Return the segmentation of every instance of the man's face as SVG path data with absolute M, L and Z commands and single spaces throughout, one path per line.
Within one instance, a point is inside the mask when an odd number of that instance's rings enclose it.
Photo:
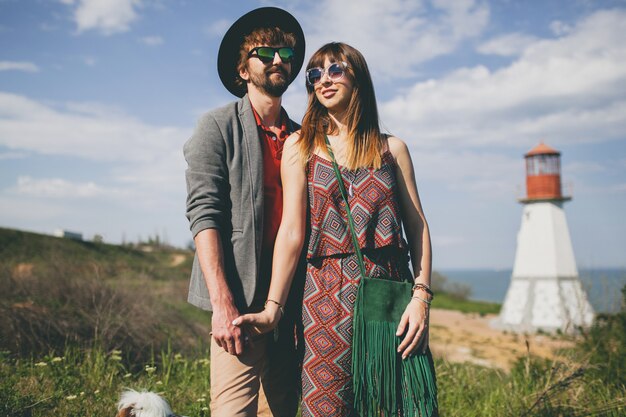
M 251 85 L 267 95 L 274 97 L 281 97 L 288 87 L 291 73 L 291 63 L 284 63 L 276 52 L 272 61 L 265 63 L 254 54 L 248 58 L 245 68 L 240 73 L 241 78 L 249 82 L 248 89 Z M 266 45 L 257 45 L 260 46 L 268 46 Z

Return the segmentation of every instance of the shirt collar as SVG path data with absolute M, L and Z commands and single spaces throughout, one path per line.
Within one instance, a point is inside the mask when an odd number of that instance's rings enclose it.
M 280 138 L 282 139 L 290 134 L 288 127 L 288 122 L 289 120 L 286 111 L 281 106 L 280 119 Z M 256 110 L 251 105 L 256 123 L 259 129 L 266 133 L 274 134 L 268 127 L 264 125 L 262 120 Z

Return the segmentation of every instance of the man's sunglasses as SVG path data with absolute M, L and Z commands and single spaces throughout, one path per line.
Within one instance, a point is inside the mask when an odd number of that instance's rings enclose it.
M 293 48 L 289 47 L 279 47 L 277 48 L 265 46 L 256 47 L 249 51 L 248 58 L 255 56 L 259 58 L 263 63 L 269 63 L 273 61 L 277 52 L 280 58 L 283 63 L 290 63 L 293 59 L 295 54 Z
M 342 62 L 331 63 L 328 67 L 324 68 L 319 67 L 311 68 L 306 71 L 306 81 L 308 85 L 313 86 L 321 82 L 321 80 L 325 73 L 331 81 L 335 82 L 344 77 L 345 71 L 348 67 L 347 63 L 342 61 Z

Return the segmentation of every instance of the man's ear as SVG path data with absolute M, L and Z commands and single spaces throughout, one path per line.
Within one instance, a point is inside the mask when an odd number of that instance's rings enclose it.
M 244 81 L 248 81 L 249 79 L 249 74 L 247 70 L 247 68 L 245 68 L 239 71 L 239 73 L 240 79 L 241 77 Z

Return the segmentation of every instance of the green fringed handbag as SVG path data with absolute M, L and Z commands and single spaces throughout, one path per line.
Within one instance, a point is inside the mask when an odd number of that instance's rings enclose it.
M 429 417 L 438 408 L 436 383 L 433 363 L 429 350 L 424 354 L 413 354 L 403 361 L 397 350 L 402 338 L 395 335 L 397 327 L 411 295 L 412 284 L 408 282 L 400 282 L 379 278 L 369 278 L 366 273 L 363 257 L 359 246 L 343 180 L 327 137 L 326 143 L 344 202 L 351 234 L 362 278 L 360 283 L 354 308 L 353 324 L 352 365 L 354 400 L 354 406 L 360 417 Z

